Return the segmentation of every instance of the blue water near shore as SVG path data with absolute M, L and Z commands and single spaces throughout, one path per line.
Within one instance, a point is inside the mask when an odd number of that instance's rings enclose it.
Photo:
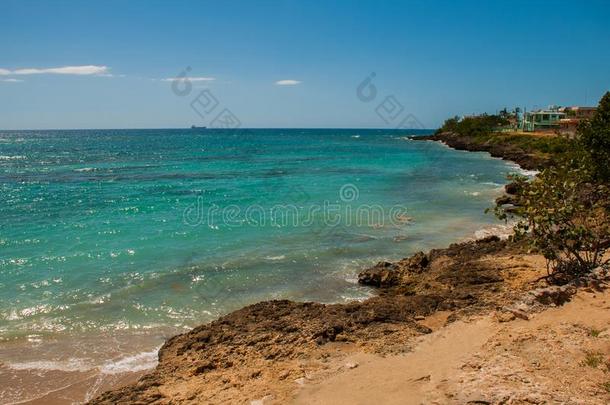
M 0 340 L 29 334 L 148 329 L 158 327 L 190 327 L 248 303 L 277 298 L 339 302 L 367 297 L 371 291 L 356 284 L 356 272 L 381 260 L 398 259 L 416 251 L 443 246 L 498 222 L 483 212 L 497 196 L 507 174 L 517 168 L 486 154 L 455 151 L 436 143 L 407 140 L 406 136 L 415 132 L 395 130 L 263 129 L 238 131 L 170 130 L 0 131 Z

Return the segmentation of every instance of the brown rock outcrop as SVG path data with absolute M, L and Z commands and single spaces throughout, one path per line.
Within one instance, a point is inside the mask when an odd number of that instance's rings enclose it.
M 176 403 L 240 403 L 270 395 L 269 387 L 274 386 L 274 395 L 282 395 L 307 376 L 307 370 L 323 368 L 325 358 L 334 354 L 326 348 L 338 344 L 355 344 L 368 351 L 385 353 L 407 350 L 411 337 L 431 331 L 419 321 L 439 310 L 453 311 L 450 321 L 486 308 L 493 308 L 503 301 L 512 299 L 515 290 L 503 282 L 505 269 L 487 260 L 490 255 L 510 254 L 519 248 L 493 236 L 480 241 L 456 244 L 444 249 L 436 249 L 426 254 L 421 252 L 395 263 L 381 263 L 361 273 L 359 279 L 361 283 L 378 286 L 379 295 L 362 302 L 329 305 L 309 302 L 304 303 L 284 300 L 267 301 L 248 306 L 168 340 L 159 352 L 159 363 L 156 369 L 143 377 L 135 384 L 105 393 L 93 400 L 91 404 Z
M 442 142 L 455 149 L 467 151 L 481 151 L 490 153 L 492 156 L 515 162 L 524 169 L 531 170 L 536 170 L 549 165 L 549 158 L 529 153 L 515 145 L 489 142 L 482 143 L 477 141 L 472 137 L 460 135 L 452 132 L 444 132 L 442 133 L 426 136 L 414 136 L 410 138 L 414 140 L 430 140 Z

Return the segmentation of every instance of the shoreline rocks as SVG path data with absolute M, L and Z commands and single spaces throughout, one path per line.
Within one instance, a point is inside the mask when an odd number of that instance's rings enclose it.
M 445 132 L 437 134 L 422 136 L 413 136 L 409 139 L 416 140 L 429 140 L 442 142 L 453 149 L 476 152 L 488 152 L 492 156 L 517 163 L 522 168 L 528 170 L 537 170 L 549 164 L 550 159 L 537 155 L 531 154 L 516 146 L 511 144 L 494 143 L 488 142 L 482 143 L 477 141 L 471 137 L 465 136 L 450 132 Z
M 361 284 L 381 288 L 386 288 L 398 285 L 408 274 L 419 274 L 425 271 L 429 263 L 429 259 L 425 253 L 420 251 L 412 256 L 397 263 L 385 262 L 380 262 L 374 266 L 359 273 L 357 281 Z
M 446 248 L 417 253 L 396 262 L 381 262 L 359 274 L 360 284 L 375 286 L 379 294 L 362 302 L 335 304 L 281 300 L 259 302 L 228 314 L 214 321 L 169 339 L 160 350 L 158 367 L 134 384 L 105 393 L 92 400 L 90 404 L 152 403 L 247 403 L 258 398 L 272 398 L 279 403 L 286 402 L 300 383 L 306 384 L 310 375 L 325 369 L 328 362 L 354 350 L 384 354 L 408 352 L 415 337 L 432 332 L 425 320 L 442 310 L 445 325 L 465 317 L 495 312 L 495 319 L 501 323 L 529 319 L 550 306 L 559 306 L 569 301 L 576 292 L 576 287 L 597 288 L 610 281 L 607 269 L 597 269 L 591 275 L 564 286 L 545 286 L 532 290 L 531 280 L 538 279 L 542 269 L 528 264 L 529 256 L 521 245 L 492 236 L 480 240 L 453 244 Z M 356 363 L 343 362 L 344 368 L 351 369 L 358 367 Z
M 93 404 L 209 402 L 241 402 L 271 395 L 268 386 L 287 391 L 294 389 L 294 380 L 305 377 L 308 368 L 323 368 L 324 359 L 337 353 L 334 345 L 355 345 L 366 351 L 389 354 L 408 350 L 413 337 L 432 332 L 421 320 L 439 311 L 451 312 L 447 322 L 509 304 L 517 295 L 512 286 L 504 282 L 507 271 L 489 258 L 516 255 L 520 248 L 494 236 L 476 241 L 452 244 L 447 248 L 418 253 L 394 263 L 382 262 L 360 273 L 360 284 L 377 286 L 378 295 L 364 301 L 341 304 L 327 304 L 281 300 L 259 302 L 228 314 L 212 322 L 168 339 L 159 352 L 159 363 L 155 370 L 141 378 L 137 383 L 105 393 L 89 402 Z
M 543 289 L 530 295 L 531 305 L 525 304 L 519 282 L 507 282 L 507 278 L 515 277 L 515 270 L 536 272 L 513 257 L 524 253 L 520 245 L 492 236 L 471 242 L 455 243 L 444 249 L 434 249 L 427 253 L 420 252 L 396 262 L 381 262 L 359 274 L 358 283 L 377 288 L 378 295 L 364 301 L 341 304 L 327 304 L 281 300 L 259 302 L 228 314 L 212 322 L 168 339 L 159 352 L 159 363 L 155 370 L 141 378 L 137 383 L 106 392 L 89 402 L 93 404 L 142 403 L 206 403 L 247 402 L 261 398 L 286 399 L 296 383 L 306 382 L 309 371 L 322 368 L 330 355 L 336 355 L 335 345 L 357 345 L 363 350 L 384 354 L 407 351 L 413 337 L 432 332 L 420 322 L 438 311 L 447 311 L 446 323 L 452 322 L 464 316 L 504 308 L 498 318 L 505 322 L 518 318 L 529 319 L 530 307 L 562 302 L 571 298 L 572 290 L 567 288 Z M 540 158 L 506 146 L 476 144 L 467 138 L 447 133 L 414 139 L 442 141 L 455 149 L 490 152 L 492 156 L 514 161 L 526 169 L 537 169 L 547 163 Z M 504 187 L 509 196 L 518 193 L 516 184 L 509 184 Z M 506 204 L 514 197 L 506 196 Z

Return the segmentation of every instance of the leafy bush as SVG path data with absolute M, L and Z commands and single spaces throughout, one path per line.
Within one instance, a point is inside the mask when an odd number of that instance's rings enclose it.
M 512 211 L 524 218 L 515 225 L 515 239 L 527 239 L 547 260 L 549 274 L 554 282 L 562 283 L 588 272 L 598 266 L 608 263 L 603 257 L 610 244 L 610 203 L 608 197 L 609 190 L 607 185 L 592 183 L 590 174 L 586 168 L 571 161 L 565 161 L 543 171 L 531 182 L 522 177 L 514 178 L 521 190 L 517 202 L 517 209 Z M 506 218 L 506 210 L 502 210 L 500 217 Z
M 610 92 L 606 92 L 600 101 L 597 112 L 590 121 L 585 121 L 580 125 L 578 137 L 581 146 L 589 158 L 589 163 L 593 175 L 597 181 L 606 182 L 610 182 Z
M 568 143 L 566 153 L 557 159 L 554 165 L 544 169 L 532 182 L 521 176 L 512 176 L 519 193 L 515 200 L 515 206 L 508 210 L 504 207 L 496 207 L 496 214 L 503 219 L 516 214 L 522 218 L 515 227 L 515 238 L 526 240 L 547 259 L 547 266 L 551 280 L 560 284 L 586 273 L 596 267 L 610 262 L 604 255 L 610 247 L 610 190 L 609 186 L 610 172 L 610 93 L 606 93 L 600 104 L 598 112 L 591 121 L 583 124 L 579 129 L 576 141 Z
M 506 125 L 509 123 L 508 119 L 498 115 L 493 115 L 484 114 L 477 116 L 465 117 L 461 119 L 457 116 L 446 120 L 441 128 L 436 133 L 447 132 L 453 132 L 461 135 L 472 136 L 487 134 L 502 126 Z

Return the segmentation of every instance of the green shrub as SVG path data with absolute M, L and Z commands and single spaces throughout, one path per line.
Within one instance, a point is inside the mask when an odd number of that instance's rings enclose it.
M 465 117 L 461 119 L 457 116 L 446 120 L 441 128 L 436 133 L 447 132 L 453 132 L 461 135 L 474 136 L 491 133 L 497 128 L 508 124 L 510 122 L 504 117 L 499 115 L 495 115 L 481 114 L 483 115 L 469 117 Z
M 496 207 L 496 214 L 503 219 L 516 215 L 522 217 L 515 227 L 515 239 L 526 239 L 531 245 L 546 258 L 550 279 L 557 283 L 563 283 L 588 272 L 598 266 L 607 264 L 610 260 L 604 258 L 604 254 L 610 247 L 610 190 L 608 181 L 610 177 L 610 93 L 606 93 L 600 104 L 598 112 L 590 122 L 582 125 L 578 132 L 576 141 L 567 141 L 562 147 L 566 148 L 565 153 L 558 157 L 553 165 L 545 169 L 531 182 L 521 176 L 511 178 L 518 183 L 519 194 L 516 198 L 516 206 L 509 211 L 502 207 Z
M 590 121 L 585 121 L 580 125 L 578 133 L 578 138 L 582 148 L 589 158 L 589 164 L 594 178 L 598 181 L 606 183 L 610 181 L 610 92 L 606 92 L 600 101 L 597 112 Z
M 520 178 L 515 179 L 522 189 L 517 202 L 518 207 L 514 212 L 523 218 L 515 227 L 515 238 L 528 240 L 534 248 L 546 258 L 550 274 L 555 282 L 563 282 L 586 273 L 598 266 L 608 263 L 604 258 L 610 239 L 610 206 L 608 198 L 609 189 L 606 185 L 590 182 L 591 175 L 583 165 L 570 161 L 565 161 L 542 171 L 538 177 L 531 181 Z

